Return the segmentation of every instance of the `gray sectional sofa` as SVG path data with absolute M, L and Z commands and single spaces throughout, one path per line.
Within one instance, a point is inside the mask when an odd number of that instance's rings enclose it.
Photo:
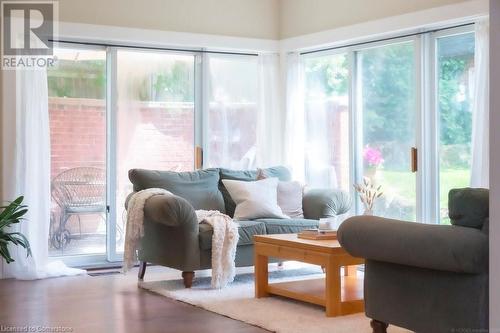
M 145 214 L 144 235 L 139 253 L 141 264 L 138 278 L 143 279 L 147 263 L 162 265 L 183 271 L 182 277 L 187 288 L 191 285 L 194 271 L 211 268 L 212 227 L 206 224 L 198 224 L 195 213 L 195 209 L 218 210 L 230 216 L 234 215 L 235 203 L 220 180 L 227 179 L 249 181 L 256 180 L 257 170 L 240 171 L 225 169 L 213 168 L 191 172 L 179 172 L 133 169 L 129 171 L 129 177 L 134 187 L 134 192 L 149 188 L 164 188 L 175 195 L 156 195 L 147 200 L 144 210 Z M 263 234 L 296 233 L 306 228 L 318 227 L 318 218 L 336 215 L 339 191 L 333 190 L 310 190 L 304 194 L 303 201 L 304 219 L 263 219 L 244 221 L 239 221 L 239 239 L 236 257 L 236 266 L 253 266 L 253 236 Z M 284 167 L 265 168 L 266 175 L 278 178 L 282 181 L 289 181 L 291 177 L 289 170 Z

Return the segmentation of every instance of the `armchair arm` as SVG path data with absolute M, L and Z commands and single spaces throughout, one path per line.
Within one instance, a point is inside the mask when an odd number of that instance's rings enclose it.
M 480 273 L 488 271 L 488 236 L 479 230 L 465 227 L 440 225 L 433 225 L 401 221 L 372 216 L 358 216 L 347 219 L 338 230 L 338 239 L 341 245 L 353 256 L 378 261 L 430 269 L 462 273 Z
M 321 218 L 333 217 L 350 209 L 351 201 L 348 194 L 342 190 L 324 189 L 312 189 L 304 193 L 302 202 L 303 206 L 304 217 L 307 219 L 313 219 L 317 220 Z
M 141 241 L 141 248 L 139 251 L 139 256 L 140 260 L 178 269 L 184 271 L 192 271 L 200 268 L 199 227 L 195 211 L 191 204 L 186 200 L 180 197 L 173 195 L 155 195 L 147 200 L 144 207 L 144 236 Z
M 190 229 L 197 232 L 198 230 L 198 223 L 195 211 L 192 205 L 187 200 L 175 195 L 155 195 L 147 200 L 144 207 L 144 212 L 145 218 L 149 221 L 173 227 L 181 227 L 185 229 Z

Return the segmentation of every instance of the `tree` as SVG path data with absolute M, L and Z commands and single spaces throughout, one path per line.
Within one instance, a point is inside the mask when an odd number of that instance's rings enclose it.
M 360 89 L 356 93 L 360 95 L 363 122 L 362 126 L 364 141 L 382 149 L 386 165 L 394 169 L 401 168 L 401 156 L 391 156 L 399 149 L 394 149 L 395 145 L 409 146 L 414 144 L 415 133 L 416 97 L 416 85 L 415 48 L 413 43 L 405 42 L 370 48 L 356 52 L 358 74 L 361 81 Z M 470 145 L 472 126 L 468 82 L 474 56 L 474 34 L 464 34 L 457 41 L 455 36 L 439 40 L 443 45 L 438 51 L 438 107 L 440 125 L 439 132 L 441 145 L 446 146 Z M 312 99 L 348 95 L 348 58 L 346 54 L 306 58 L 305 74 L 306 78 L 306 99 Z
M 305 68 L 306 82 L 306 92 L 309 97 L 315 97 L 315 95 L 330 96 L 340 96 L 348 94 L 348 60 L 346 54 L 341 54 L 337 55 L 307 59 Z
M 466 144 L 470 143 L 472 131 L 472 114 L 470 108 L 470 104 L 467 98 L 469 91 L 460 91 L 464 88 L 468 88 L 468 85 L 463 83 L 464 79 L 468 78 L 467 71 L 473 58 L 469 55 L 451 58 L 449 57 L 439 59 L 439 108 L 440 122 L 447 126 L 441 126 L 440 139 L 442 144 L 446 145 L 455 144 Z
M 362 89 L 364 136 L 364 141 L 373 143 L 382 142 L 410 142 L 414 137 L 415 94 L 414 48 L 412 43 L 400 43 L 376 48 L 368 49 L 361 52 L 359 61 L 361 68 Z
M 189 77 L 191 69 L 188 63 L 176 61 L 172 66 L 167 69 L 153 75 L 153 81 L 150 93 L 151 94 L 150 99 L 156 101 L 190 102 L 194 101 L 194 85 Z

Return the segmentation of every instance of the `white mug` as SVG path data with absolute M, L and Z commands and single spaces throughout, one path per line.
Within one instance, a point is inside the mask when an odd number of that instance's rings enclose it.
M 319 230 L 337 230 L 340 224 L 339 219 L 335 216 L 336 217 L 325 218 L 321 218 L 319 221 Z

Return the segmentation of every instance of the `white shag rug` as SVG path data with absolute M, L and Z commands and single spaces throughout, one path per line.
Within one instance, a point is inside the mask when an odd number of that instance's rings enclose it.
M 148 282 L 138 282 L 140 287 L 170 298 L 184 302 L 213 312 L 275 332 L 284 333 L 371 333 L 369 319 L 362 313 L 337 317 L 326 317 L 324 308 L 310 304 L 274 296 L 258 299 L 254 298 L 254 274 L 238 274 L 234 282 L 224 289 L 218 290 L 210 289 L 210 277 L 195 278 L 192 289 L 185 289 L 181 280 L 171 280 Z M 317 278 L 322 275 L 321 268 L 304 268 L 269 272 L 269 282 L 280 282 L 301 279 Z M 410 331 L 389 325 L 388 333 L 405 333 Z

